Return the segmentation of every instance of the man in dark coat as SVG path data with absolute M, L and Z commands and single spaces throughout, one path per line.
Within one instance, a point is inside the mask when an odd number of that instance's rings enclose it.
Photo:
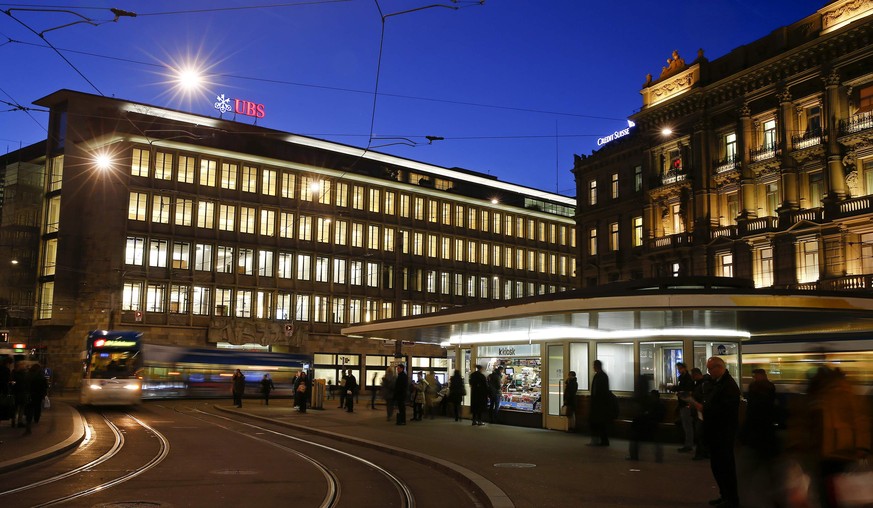
M 354 405 L 355 399 L 355 395 L 358 389 L 358 384 L 356 378 L 352 372 L 352 370 L 349 370 L 347 375 L 345 387 L 346 393 L 346 404 L 347 412 L 353 412 Z
M 497 368 L 487 377 L 489 405 L 488 407 L 489 419 L 490 423 L 496 423 L 502 397 L 503 369 L 502 366 Z
M 686 400 L 690 396 L 694 388 L 694 381 L 683 362 L 677 362 L 676 367 L 679 375 L 676 383 L 671 390 L 677 392 L 678 398 L 677 402 L 680 420 L 684 437 L 683 446 L 677 450 L 681 453 L 685 453 L 693 451 L 694 439 L 694 424 L 690 406 Z
M 482 365 L 476 365 L 476 370 L 470 374 L 469 381 L 471 392 L 471 413 L 472 425 L 477 426 L 485 425 L 482 419 L 482 414 L 487 406 L 488 398 L 488 385 L 487 380 L 484 374 Z
M 602 362 L 596 359 L 593 363 L 593 367 L 595 374 L 592 380 L 591 389 L 589 419 L 589 423 L 591 434 L 591 441 L 588 446 L 609 446 L 609 429 L 611 421 L 615 418 L 613 407 L 612 396 L 609 386 L 609 380 L 608 375 L 602 370 Z
M 30 368 L 29 374 L 30 404 L 28 419 L 32 419 L 33 423 L 39 423 L 43 407 L 44 400 L 48 393 L 48 382 L 44 374 L 42 367 L 38 364 L 33 364 Z M 29 428 L 29 420 L 28 422 L 28 430 Z
M 577 401 L 578 381 L 575 371 L 570 371 L 568 377 L 565 381 L 564 389 L 563 402 L 565 409 L 565 415 L 568 419 L 568 432 L 576 432 L 576 427 L 575 418 Z
M 397 374 L 394 382 L 393 397 L 397 410 L 396 425 L 406 425 L 406 403 L 408 396 L 409 384 L 407 375 L 403 364 L 399 364 L 397 367 Z
M 711 387 L 703 404 L 697 402 L 693 403 L 699 411 L 703 410 L 704 434 L 709 448 L 712 473 L 719 487 L 720 497 L 709 504 L 720 508 L 735 508 L 739 506 L 739 500 L 734 452 L 734 444 L 739 424 L 739 408 L 741 393 L 738 385 L 727 370 L 725 362 L 719 357 L 710 357 L 707 362 L 707 368 L 711 377 Z

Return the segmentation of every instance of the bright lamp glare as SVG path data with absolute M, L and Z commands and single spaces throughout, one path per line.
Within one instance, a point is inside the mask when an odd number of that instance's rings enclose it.
M 102 170 L 105 170 L 110 168 L 112 164 L 111 158 L 106 154 L 100 154 L 95 157 L 95 162 L 98 168 Z
M 189 90 L 193 90 L 199 88 L 202 82 L 202 78 L 198 70 L 192 69 L 184 69 L 179 72 L 178 81 L 182 88 Z
M 673 133 L 672 129 L 668 127 L 664 127 L 663 129 L 662 127 L 661 133 L 662 135 L 667 136 L 671 135 Z

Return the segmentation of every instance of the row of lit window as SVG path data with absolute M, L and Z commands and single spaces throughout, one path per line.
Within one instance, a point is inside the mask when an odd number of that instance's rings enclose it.
M 240 288 L 229 288 L 195 285 L 155 283 L 139 281 L 128 281 L 123 284 L 122 297 L 122 311 L 143 311 L 151 313 L 187 314 L 209 316 L 231 316 L 245 318 L 289 320 L 340 323 L 355 323 L 394 317 L 394 302 L 370 298 L 360 298 L 321 294 L 308 294 Z M 506 299 L 537 294 L 553 293 L 567 289 L 563 287 L 519 281 L 501 281 L 496 278 L 454 275 L 460 282 L 454 284 L 455 292 L 481 298 Z M 402 315 L 441 311 L 446 305 L 403 302 Z M 448 294 L 451 287 L 444 287 L 441 293 Z
M 610 222 L 608 225 L 608 247 L 609 251 L 617 251 L 620 247 L 620 228 L 618 222 Z M 632 245 L 635 247 L 641 246 L 643 242 L 643 221 L 641 216 L 632 217 Z M 598 251 L 598 228 L 588 228 L 588 255 L 597 255 Z
M 125 264 L 161 268 L 169 267 L 179 270 L 193 270 L 221 273 L 235 273 L 267 277 L 294 278 L 298 280 L 312 280 L 313 257 L 316 272 L 315 281 L 321 281 L 318 275 L 332 265 L 335 273 L 345 273 L 347 260 L 343 258 L 333 258 L 305 253 L 276 251 L 268 249 L 258 249 L 201 243 L 195 243 L 192 259 L 191 243 L 164 239 L 129 236 L 126 241 Z M 435 235 L 428 235 L 427 256 L 451 261 L 451 246 L 455 247 L 456 260 L 495 266 L 563 276 L 573 273 L 575 266 L 575 257 L 526 249 L 501 246 L 460 239 L 440 238 Z M 424 237 L 416 232 L 413 236 L 416 242 L 411 252 L 415 255 L 424 255 Z M 360 261 L 348 260 L 351 266 L 362 266 Z M 344 274 L 342 282 L 335 277 L 333 282 L 344 283 Z M 386 239 L 394 239 L 392 232 Z M 437 249 L 437 241 L 444 249 Z
M 320 203 L 412 219 L 494 233 L 565 245 L 568 226 L 447 202 L 432 198 L 410 195 L 379 188 L 334 181 L 296 173 L 233 163 L 221 163 L 219 171 L 217 161 L 201 158 L 198 183 L 202 186 L 216 186 L 216 173 L 220 175 L 217 180 L 221 188 L 256 193 L 259 187 L 262 194 L 287 198 Z M 172 180 L 173 154 L 156 151 L 154 178 Z M 155 195 L 151 215 L 165 221 L 170 221 L 173 198 Z M 131 172 L 133 176 L 148 176 L 148 151 L 134 148 Z M 194 184 L 194 157 L 179 155 L 179 168 L 188 168 L 177 172 L 177 181 Z M 132 196 L 130 215 L 140 217 L 134 220 L 146 220 L 148 196 Z M 176 199 L 177 222 L 187 216 L 190 223 L 194 208 L 193 199 Z M 198 203 L 198 218 L 201 213 Z

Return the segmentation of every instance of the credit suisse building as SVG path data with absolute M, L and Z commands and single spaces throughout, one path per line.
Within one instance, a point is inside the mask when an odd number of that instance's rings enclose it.
M 577 156 L 573 167 L 577 182 L 580 288 L 647 277 L 692 276 L 736 277 L 753 280 L 756 287 L 819 290 L 869 290 L 873 285 L 873 30 L 873 3 L 842 0 L 828 3 L 817 12 L 710 61 L 701 50 L 686 62 L 676 51 L 658 76 L 647 75 L 642 91 L 642 108 L 630 118 L 636 127 L 603 138 L 601 147 L 589 156 Z
M 436 345 L 373 341 L 341 336 L 341 327 L 388 318 L 424 314 L 467 304 L 565 291 L 575 286 L 575 199 L 503 182 L 483 174 L 456 168 L 449 169 L 344 145 L 237 122 L 62 89 L 35 102 L 51 110 L 48 141 L 6 155 L 7 188 L 20 198 L 4 202 L 3 238 L 19 238 L 13 253 L 19 265 L 1 275 L 5 314 L 15 336 L 44 347 L 74 373 L 87 331 L 102 328 L 142 330 L 150 343 L 190 346 L 243 346 L 314 355 L 316 376 L 334 380 L 339 370 L 350 368 L 367 383 L 401 352 L 414 369 L 445 371 L 445 351 Z

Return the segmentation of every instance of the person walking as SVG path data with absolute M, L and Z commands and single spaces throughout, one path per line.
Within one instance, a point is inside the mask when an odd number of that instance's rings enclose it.
M 377 396 L 379 390 L 377 389 L 378 385 L 378 371 L 373 374 L 371 385 L 371 410 L 375 410 L 376 408 L 375 404 Z
M 350 368 L 347 372 L 345 385 L 346 395 L 346 410 L 350 413 L 354 412 L 355 395 L 357 392 L 359 387 L 358 386 L 357 380 Z
M 308 395 L 307 377 L 305 371 L 300 371 L 294 383 L 294 396 L 295 404 L 299 413 L 306 413 L 307 407 L 307 393 Z
M 477 426 L 481 426 L 485 425 L 482 419 L 482 414 L 487 405 L 488 399 L 488 385 L 487 380 L 483 372 L 484 369 L 482 365 L 476 365 L 475 371 L 470 374 L 469 378 L 469 382 L 471 393 L 471 413 L 472 425 Z
M 427 375 L 425 377 L 426 385 L 424 394 L 425 396 L 425 413 L 429 416 L 430 420 L 434 418 L 438 403 L 438 394 L 442 387 L 437 379 L 433 370 L 429 370 Z
M 42 367 L 38 364 L 33 364 L 30 369 L 29 375 L 30 405 L 30 417 L 34 423 L 39 423 L 43 407 L 44 401 L 48 393 L 48 382 L 43 372 Z
M 739 441 L 756 452 L 760 460 L 771 460 L 778 452 L 775 429 L 776 419 L 776 389 L 774 384 L 770 382 L 764 369 L 753 369 L 753 380 L 749 385 L 746 399 L 747 401 L 745 419 L 739 433 Z
M 739 499 L 734 450 L 734 444 L 739 424 L 739 409 L 741 394 L 739 387 L 729 372 L 723 359 L 714 355 L 707 360 L 706 365 L 711 377 L 711 389 L 703 404 L 694 403 L 698 411 L 703 411 L 704 433 L 709 447 L 711 470 L 719 488 L 720 498 L 710 501 L 710 505 L 720 508 L 738 508 Z
M 576 409 L 577 403 L 578 381 L 575 371 L 570 371 L 568 376 L 564 383 L 564 387 L 563 404 L 565 408 L 565 415 L 568 419 L 568 432 L 576 432 Z
M 386 404 L 387 421 L 391 420 L 393 416 L 395 405 L 394 394 L 394 390 L 396 379 L 395 369 L 392 367 L 387 367 L 381 382 L 381 396 Z
M 691 410 L 694 424 L 695 446 L 695 453 L 691 460 L 709 460 L 709 452 L 704 435 L 703 421 L 698 411 L 693 403 L 689 403 Z M 711 379 L 709 374 L 703 374 L 701 370 L 695 367 L 691 371 L 694 387 L 692 393 L 692 399 L 702 404 L 705 402 L 711 383 Z
M 659 463 L 663 462 L 663 447 L 657 437 L 657 429 L 665 414 L 665 409 L 658 390 L 654 389 L 650 390 L 649 376 L 641 375 L 637 382 L 634 400 L 636 408 L 636 413 L 631 423 L 631 433 L 629 445 L 629 453 L 626 459 L 635 461 L 639 459 L 640 442 L 653 442 L 655 449 L 655 462 Z
M 232 377 L 232 392 L 234 405 L 239 408 L 243 407 L 242 406 L 242 398 L 244 393 L 245 385 L 245 377 L 240 369 L 236 369 L 236 370 Z
M 683 446 L 677 450 L 681 453 L 687 453 L 693 451 L 694 439 L 694 424 L 690 406 L 687 400 L 694 388 L 694 382 L 691 375 L 683 362 L 677 362 L 676 366 L 678 373 L 677 383 L 670 389 L 677 393 L 677 402 L 679 415 L 684 437 Z
M 461 413 L 461 406 L 463 397 L 467 394 L 463 378 L 459 369 L 455 369 L 453 374 L 449 381 L 449 403 L 454 411 L 455 421 L 460 421 Z
M 341 374 L 341 378 L 337 384 L 337 388 L 339 391 L 339 404 L 338 408 L 344 408 L 347 397 L 347 391 L 346 387 L 347 377 L 348 377 L 346 371 L 342 369 Z
M 423 372 L 419 372 L 416 381 L 412 387 L 413 415 L 412 421 L 422 421 L 423 409 L 425 401 L 425 393 L 427 386 L 427 382 L 425 379 Z
M 407 400 L 409 387 L 408 376 L 405 371 L 405 367 L 402 363 L 397 366 L 397 374 L 394 383 L 393 399 L 397 410 L 397 414 L 396 425 L 406 425 L 406 402 Z
M 264 398 L 265 405 L 269 405 L 269 399 L 271 391 L 275 388 L 273 381 L 269 374 L 265 374 L 261 381 L 261 393 L 263 394 Z
M 25 427 L 25 436 L 31 433 L 30 425 L 32 418 L 30 411 L 30 375 L 24 362 L 20 361 L 15 363 L 14 369 L 12 373 L 12 393 L 14 397 L 14 409 L 12 419 L 12 427 Z
M 610 389 L 608 376 L 603 370 L 601 360 L 594 360 L 593 365 L 594 375 L 591 386 L 589 421 L 591 436 L 590 446 L 609 446 L 609 432 L 612 420 L 616 417 L 614 407 L 613 395 Z
M 503 367 L 499 366 L 487 377 L 489 404 L 488 408 L 489 416 L 489 421 L 492 423 L 496 423 L 499 412 L 502 395 L 503 371 Z

